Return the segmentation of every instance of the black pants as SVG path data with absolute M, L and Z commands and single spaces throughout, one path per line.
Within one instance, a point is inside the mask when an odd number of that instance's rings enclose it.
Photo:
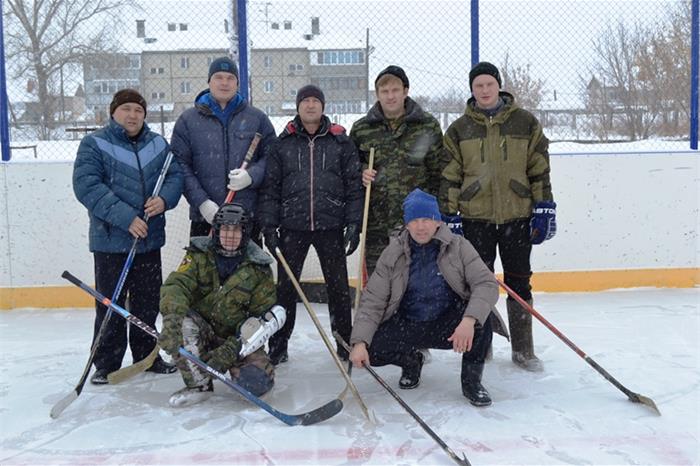
M 318 255 L 326 286 L 331 327 L 332 331 L 337 331 L 345 340 L 349 341 L 351 330 L 351 306 L 345 253 L 342 230 L 302 231 L 280 230 L 280 248 L 296 279 L 300 277 L 305 259 L 308 253 L 309 248 L 312 244 Z M 269 339 L 270 357 L 282 354 L 287 348 L 287 344 L 294 328 L 296 313 L 297 292 L 283 267 L 278 264 L 278 276 L 277 297 L 278 303 L 287 310 L 286 324 L 282 328 Z
M 529 219 L 522 219 L 499 225 L 483 222 L 463 220 L 463 229 L 465 238 L 472 244 L 490 270 L 494 271 L 497 247 L 504 273 L 504 282 L 526 301 L 532 298 L 530 281 L 531 273 L 530 257 L 532 248 L 530 237 Z
M 154 328 L 159 309 L 159 295 L 162 279 L 160 250 L 140 254 L 136 254 L 117 302 L 123 308 L 128 295 L 130 312 L 145 323 Z M 111 372 L 120 368 L 127 344 L 127 321 L 113 311 L 101 340 L 94 359 L 94 364 L 97 369 L 105 369 Z M 96 290 L 111 299 L 128 254 L 119 254 L 94 252 Z M 135 326 L 130 326 L 128 340 L 134 362 L 141 360 L 150 354 L 157 342 L 154 338 Z M 97 303 L 96 308 L 96 315 L 94 326 L 93 343 L 107 311 L 107 306 Z
M 371 366 L 381 366 L 389 364 L 401 366 L 406 356 L 411 354 L 420 349 L 430 348 L 437 349 L 452 349 L 453 345 L 448 340 L 463 317 L 463 310 L 458 307 L 445 313 L 435 320 L 422 322 L 402 318 L 398 313 L 379 326 L 368 349 Z M 476 323 L 472 349 L 462 355 L 463 362 L 483 364 L 492 340 L 492 313 L 483 325 Z

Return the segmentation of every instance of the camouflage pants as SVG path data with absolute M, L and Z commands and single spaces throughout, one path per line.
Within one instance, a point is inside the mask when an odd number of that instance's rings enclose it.
M 262 347 L 243 359 L 237 361 L 228 369 L 232 380 L 255 395 L 260 396 L 270 390 L 274 383 L 274 367 Z M 212 350 L 223 344 L 224 340 L 215 334 L 210 324 L 203 319 L 199 314 L 193 311 L 189 311 L 183 321 L 183 347 L 199 358 L 208 351 Z M 177 355 L 174 360 L 187 387 L 203 386 L 209 383 L 212 376 L 184 357 Z

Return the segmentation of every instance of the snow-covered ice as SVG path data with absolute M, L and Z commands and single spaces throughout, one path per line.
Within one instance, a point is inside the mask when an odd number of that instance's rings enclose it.
M 616 465 L 700 465 L 700 289 L 634 289 L 589 293 L 536 293 L 534 308 L 628 389 L 654 399 L 662 414 L 658 416 L 641 404 L 633 403 L 539 322 L 534 321 L 536 350 L 545 365 L 544 373 L 534 374 L 516 369 L 511 363 L 508 343 L 502 337 L 494 336 L 494 358 L 487 366 L 483 380 L 494 400 L 492 407 L 473 408 L 461 394 L 459 383 L 460 357 L 449 351 L 432 350 L 432 361 L 424 367 L 421 385 L 415 390 L 397 392 L 456 453 L 465 455 L 473 465 L 509 464 Z M 220 382 L 215 382 L 215 396 L 199 405 L 177 410 L 167 406 L 168 395 L 182 386 L 180 376 L 144 373 L 118 386 L 86 386 L 82 394 L 56 421 L 49 418 L 50 407 L 75 387 L 89 353 L 93 310 L 22 310 L 0 312 L 0 425 L 2 432 L 0 459 L 2 465 L 184 464 L 439 465 L 453 464 L 449 457 L 365 370 L 353 370 L 353 379 L 371 412 L 374 423 L 366 421 L 356 403 L 347 395 L 343 412 L 325 422 L 309 427 L 289 427 L 241 398 Z M 282 411 L 294 413 L 310 410 L 336 397 L 346 386 L 304 308 L 300 304 L 295 332 L 290 343 L 290 361 L 278 368 L 275 388 L 264 399 Z M 397 386 L 400 369 L 388 366 L 376 370 L 393 387 Z M 327 306 L 315 303 L 314 308 L 328 333 Z M 504 316 L 505 298 L 498 302 Z

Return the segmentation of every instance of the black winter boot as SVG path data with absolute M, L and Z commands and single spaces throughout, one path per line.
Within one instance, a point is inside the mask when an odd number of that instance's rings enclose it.
M 463 360 L 461 378 L 463 395 L 469 400 L 472 405 L 479 407 L 487 406 L 491 405 L 492 401 L 488 392 L 481 383 L 481 379 L 484 367 L 484 364 L 467 362 Z
M 399 383 L 399 387 L 402 389 L 412 389 L 417 387 L 420 382 L 420 378 L 424 357 L 420 351 L 414 351 L 416 352 L 404 356 L 401 366 L 402 366 L 402 374 Z
M 528 371 L 535 372 L 539 372 L 543 371 L 543 367 L 542 362 L 538 359 L 534 353 L 534 348 L 532 330 L 532 315 L 514 300 L 508 298 L 507 302 L 508 320 L 511 337 L 512 357 L 512 361 L 518 366 Z M 527 302 L 532 305 L 532 299 Z
M 160 374 L 169 374 L 173 373 L 177 371 L 177 367 L 173 364 L 169 363 L 165 361 L 159 356 L 158 356 L 152 365 L 146 371 L 155 373 Z

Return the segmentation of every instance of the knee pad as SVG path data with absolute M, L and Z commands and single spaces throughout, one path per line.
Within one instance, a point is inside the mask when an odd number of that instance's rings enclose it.
M 234 381 L 239 385 L 258 397 L 268 392 L 274 386 L 274 380 L 272 376 L 268 374 L 262 369 L 253 365 L 247 365 L 239 369 L 239 375 Z

